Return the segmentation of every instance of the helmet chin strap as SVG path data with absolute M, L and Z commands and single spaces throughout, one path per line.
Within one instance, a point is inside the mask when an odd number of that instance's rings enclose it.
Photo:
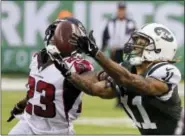
M 133 57 L 135 58 L 130 58 L 129 63 L 130 61 L 130 64 L 135 66 L 140 65 L 143 63 L 143 59 L 140 57 Z
M 154 62 L 157 61 L 155 62 L 162 61 L 162 59 L 160 60 L 161 59 L 157 60 L 153 59 L 150 55 L 145 55 L 147 54 L 143 55 L 142 57 L 137 56 L 129 59 L 130 64 L 136 66 L 140 65 L 145 61 L 152 62 Z

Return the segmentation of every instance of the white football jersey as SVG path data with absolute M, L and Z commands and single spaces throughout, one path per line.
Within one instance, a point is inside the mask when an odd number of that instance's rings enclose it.
M 169 100 L 172 96 L 174 90 L 178 85 L 181 79 L 181 74 L 179 70 L 176 66 L 165 62 L 160 62 L 162 63 L 155 64 L 150 70 L 146 76 L 147 77 L 151 77 L 166 83 L 169 87 L 169 91 L 163 95 L 161 95 L 160 97 L 156 97 L 159 99 L 163 101 L 165 101 Z M 162 65 L 165 64 L 167 65 Z M 161 65 L 163 66 L 160 66 Z
M 64 82 L 64 78 L 58 69 L 52 64 L 48 66 L 44 69 L 38 69 L 38 55 L 34 55 L 31 62 L 30 67 L 30 72 L 28 82 L 28 93 L 29 99 L 26 107 L 24 113 L 24 118 L 32 129 L 35 134 L 73 134 L 73 126 L 72 121 L 76 119 L 79 115 L 81 111 L 82 97 L 82 92 L 76 89 L 76 90 L 63 89 Z M 75 57 L 71 57 L 65 58 L 66 64 L 70 67 L 72 72 L 78 72 L 82 64 L 86 65 L 86 71 L 92 71 L 93 67 L 90 62 L 81 58 L 79 56 Z

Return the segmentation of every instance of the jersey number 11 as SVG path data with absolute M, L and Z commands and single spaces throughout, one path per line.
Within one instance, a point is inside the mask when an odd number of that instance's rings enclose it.
M 151 121 L 145 109 L 142 104 L 142 101 L 141 96 L 135 96 L 132 100 L 132 105 L 136 106 L 137 107 L 139 112 L 140 112 L 140 116 L 141 115 L 144 122 L 138 122 L 135 117 L 133 113 L 128 104 L 128 96 L 126 95 L 123 96 L 125 97 L 121 97 L 121 101 L 127 111 L 136 125 L 138 127 L 144 129 L 155 129 L 157 128 L 156 123 L 151 122 Z

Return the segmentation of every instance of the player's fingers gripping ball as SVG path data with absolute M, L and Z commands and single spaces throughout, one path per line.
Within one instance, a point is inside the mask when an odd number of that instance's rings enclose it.
M 72 35 L 71 39 L 69 41 L 73 46 L 77 46 L 77 48 L 78 48 L 83 52 L 90 56 L 94 57 L 98 51 L 99 50 L 96 44 L 95 39 L 93 36 L 93 31 L 90 31 L 89 36 L 80 36 L 74 33 Z

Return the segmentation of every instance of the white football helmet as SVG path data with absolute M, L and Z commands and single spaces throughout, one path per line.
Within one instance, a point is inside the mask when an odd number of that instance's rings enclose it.
M 155 61 L 172 61 L 176 53 L 177 49 L 177 42 L 175 37 L 173 33 L 165 26 L 161 24 L 155 23 L 150 23 L 152 24 L 147 24 L 142 27 L 141 28 L 141 29 L 135 31 L 131 36 L 131 37 L 127 43 L 125 44 L 124 51 L 127 54 L 129 54 L 129 60 L 132 66 L 133 65 L 139 65 L 143 63 L 141 62 L 148 61 L 150 62 Z M 142 37 L 148 41 L 147 43 L 148 44 L 144 46 L 136 45 L 138 44 L 134 41 L 136 38 L 137 37 Z M 140 55 L 135 54 L 133 53 L 139 46 L 140 50 L 142 46 L 142 54 L 140 51 Z

